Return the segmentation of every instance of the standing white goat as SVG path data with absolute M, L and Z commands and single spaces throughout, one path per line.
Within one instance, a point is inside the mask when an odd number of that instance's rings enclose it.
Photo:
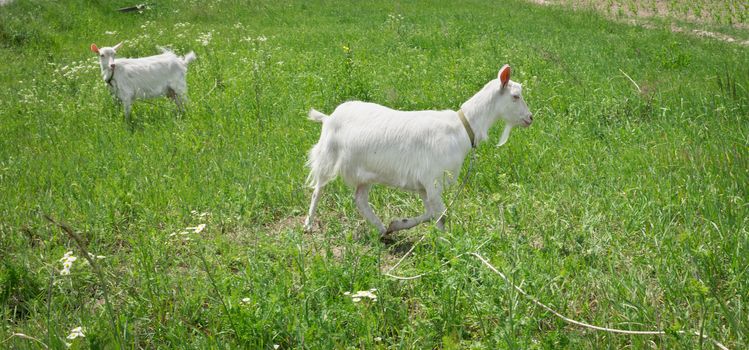
M 121 47 L 122 42 L 112 47 L 106 47 L 98 48 L 96 44 L 91 45 L 90 50 L 100 56 L 100 65 L 102 77 L 113 93 L 124 105 L 125 118 L 129 122 L 132 104 L 135 100 L 140 99 L 157 97 L 166 95 L 174 101 L 179 111 L 183 111 L 183 104 L 186 100 L 187 89 L 186 78 L 187 64 L 196 59 L 196 55 L 191 51 L 183 57 L 179 57 L 169 50 L 162 49 L 163 54 L 140 58 L 125 58 L 115 59 L 116 51 Z
M 445 208 L 441 195 L 444 186 L 454 181 L 468 152 L 480 142 L 487 138 L 490 127 L 500 118 L 506 123 L 499 145 L 503 145 L 508 139 L 511 130 L 515 125 L 530 126 L 533 117 L 522 96 L 522 85 L 510 80 L 511 68 L 506 64 L 499 70 L 498 77 L 485 85 L 481 90 L 462 105 L 460 111 L 396 111 L 380 105 L 356 101 L 342 103 L 329 117 L 313 109 L 308 113 L 311 120 L 323 123 L 321 135 L 318 143 L 310 150 L 307 165 L 311 170 L 307 181 L 314 189 L 308 216 L 305 222 L 305 230 L 311 230 L 315 212 L 323 187 L 339 174 L 349 186 L 355 188 L 355 202 L 362 215 L 384 235 L 391 232 L 410 228 L 441 215 Z M 373 212 L 368 201 L 368 195 L 371 185 L 376 183 L 388 185 L 419 193 L 425 207 L 425 213 L 417 217 L 393 220 L 386 229 L 381 221 Z M 444 229 L 444 218 L 437 222 L 438 229 Z

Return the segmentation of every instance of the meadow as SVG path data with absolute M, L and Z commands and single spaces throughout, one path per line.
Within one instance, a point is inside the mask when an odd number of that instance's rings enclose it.
M 670 31 L 667 25 L 648 28 L 612 21 L 595 12 L 516 1 L 186 1 L 155 1 L 141 12 L 117 13 L 129 1 L 16 1 L 0 9 L 0 348 L 25 349 L 195 348 L 308 349 L 465 349 L 716 348 L 710 341 L 678 331 L 704 333 L 733 350 L 749 347 L 749 47 Z M 307 233 L 301 228 L 311 192 L 304 184 L 306 151 L 317 141 L 321 126 L 305 119 L 310 107 L 328 113 L 345 100 L 367 100 L 403 110 L 457 109 L 508 62 L 535 117 L 531 128 L 515 129 L 506 146 L 495 147 L 502 126 L 492 128 L 489 141 L 479 146 L 471 176 L 450 209 L 444 233 L 427 224 L 397 234 L 393 242 L 383 242 L 355 209 L 352 192 L 339 179 L 325 188 L 315 230 Z M 108 91 L 88 45 L 111 46 L 122 41 L 121 58 L 154 55 L 162 45 L 183 54 L 193 49 L 199 58 L 188 67 L 189 108 L 183 116 L 164 98 L 135 103 L 131 125 Z M 666 329 L 665 336 L 617 335 L 574 327 L 532 304 L 470 254 L 478 252 L 535 297 L 569 317 L 602 326 L 637 330 Z M 375 186 L 370 201 L 384 221 L 421 212 L 419 196 Z M 376 298 L 352 299 L 359 291 L 370 291 Z M 457 193 L 457 185 L 444 193 L 447 204 Z M 391 274 L 422 277 L 404 281 L 384 275 Z

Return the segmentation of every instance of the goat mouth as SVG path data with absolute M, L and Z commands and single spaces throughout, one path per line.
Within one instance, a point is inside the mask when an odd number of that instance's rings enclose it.
M 529 127 L 532 123 L 533 122 L 529 120 L 525 120 L 525 119 L 521 122 L 523 122 L 523 127 Z

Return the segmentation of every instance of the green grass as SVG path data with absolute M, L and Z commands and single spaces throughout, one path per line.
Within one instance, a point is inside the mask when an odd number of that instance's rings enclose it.
M 11 335 L 22 332 L 54 348 L 115 348 L 118 342 L 129 348 L 359 348 L 712 348 L 711 344 L 675 331 L 703 331 L 734 350 L 749 346 L 749 203 L 749 72 L 747 47 L 610 22 L 596 15 L 514 2 L 328 2 L 159 1 L 143 14 L 114 12 L 131 1 L 17 1 L 0 10 L 0 348 L 40 348 L 39 343 Z M 398 234 L 399 244 L 384 245 L 356 211 L 350 191 L 338 180 L 327 187 L 320 208 L 321 229 L 309 234 L 300 229 L 311 191 L 304 186 L 306 152 L 317 140 L 320 125 L 305 120 L 310 106 L 326 112 L 348 99 L 365 99 L 400 109 L 456 109 L 508 62 L 537 120 L 531 128 L 515 131 L 506 146 L 495 148 L 500 126 L 479 149 L 474 174 L 451 212 L 445 233 L 426 225 Z M 136 103 L 130 126 L 102 82 L 89 44 L 112 45 L 126 39 L 120 54 L 132 57 L 156 54 L 158 45 L 197 52 L 198 60 L 189 67 L 190 112 L 180 117 L 166 98 Z M 530 293 L 569 317 L 609 327 L 669 330 L 669 336 L 622 336 L 589 331 L 570 326 L 521 297 L 471 256 L 453 257 L 479 248 L 481 253 Z M 371 202 L 384 221 L 422 211 L 417 196 L 376 186 Z M 67 223 L 82 236 L 103 272 L 105 285 L 67 234 L 44 218 L 44 214 Z M 382 275 L 421 236 L 427 236 L 395 272 L 404 275 L 432 272 L 413 281 L 396 281 Z M 343 293 L 377 288 L 378 301 L 355 303 Z M 62 276 L 60 258 L 71 249 L 78 258 L 68 276 Z M 64 339 L 77 326 L 84 326 L 86 338 Z M 203 232 L 171 235 L 204 223 Z M 212 35 L 206 47 L 198 40 L 209 31 Z M 106 311 L 105 290 L 113 311 Z M 639 83 L 639 92 L 623 72 Z

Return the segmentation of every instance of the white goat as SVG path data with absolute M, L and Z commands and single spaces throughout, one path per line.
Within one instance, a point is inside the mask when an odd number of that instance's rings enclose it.
M 174 101 L 179 111 L 183 111 L 183 104 L 186 100 L 187 86 L 185 77 L 188 64 L 197 58 L 193 51 L 183 57 L 179 57 L 169 50 L 162 49 L 163 54 L 140 58 L 127 58 L 115 59 L 116 51 L 121 47 L 122 42 L 112 47 L 106 47 L 98 48 L 96 44 L 91 45 L 90 50 L 99 55 L 102 78 L 107 84 L 114 95 L 123 103 L 126 120 L 130 121 L 130 116 L 132 104 L 136 99 L 152 98 L 166 95 Z
M 487 138 L 490 127 L 501 118 L 506 124 L 498 146 L 506 142 L 513 126 L 520 125 L 527 127 L 532 123 L 532 116 L 522 96 L 522 85 L 510 80 L 511 68 L 507 64 L 499 70 L 498 77 L 485 85 L 481 90 L 462 105 L 460 111 L 396 111 L 380 105 L 356 101 L 342 103 L 329 117 L 313 109 L 308 113 L 311 120 L 323 123 L 320 139 L 310 152 L 307 165 L 311 170 L 307 181 L 314 190 L 308 215 L 305 222 L 305 230 L 311 230 L 314 217 L 323 186 L 340 175 L 347 184 L 355 189 L 355 202 L 362 215 L 384 235 L 396 231 L 410 228 L 441 215 L 445 209 L 441 195 L 444 186 L 454 182 L 468 152 L 480 142 Z M 419 193 L 425 207 L 425 213 L 417 217 L 393 220 L 387 228 L 373 212 L 368 201 L 368 193 L 373 183 L 388 185 Z M 444 216 L 437 223 L 438 229 L 444 229 Z

